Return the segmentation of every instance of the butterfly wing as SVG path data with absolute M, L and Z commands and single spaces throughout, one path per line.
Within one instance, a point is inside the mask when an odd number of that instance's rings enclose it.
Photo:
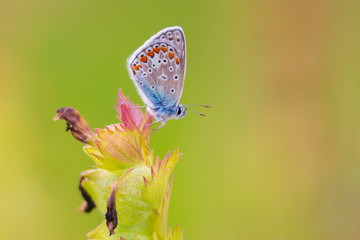
M 186 67 L 186 50 L 185 37 L 182 28 L 177 26 L 163 29 L 148 40 L 130 56 L 127 62 L 129 73 L 137 88 L 137 89 L 145 104 L 153 108 L 161 106 L 166 107 L 176 106 L 179 104 L 183 89 Z

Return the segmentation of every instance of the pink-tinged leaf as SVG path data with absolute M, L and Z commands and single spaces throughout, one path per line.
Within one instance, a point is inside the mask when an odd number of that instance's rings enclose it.
M 156 159 L 154 166 L 156 170 L 157 169 L 158 172 L 160 167 L 161 161 L 159 160 L 159 156 L 157 156 Z
M 151 178 L 153 179 L 156 173 L 155 172 L 153 166 L 151 166 Z
M 164 167 L 165 166 L 167 162 L 170 157 L 170 153 L 168 151 L 167 153 L 163 161 L 162 161 L 160 166 L 159 167 L 160 170 L 160 167 Z
M 108 128 L 104 130 L 98 129 L 95 130 L 97 134 L 99 139 L 95 142 L 101 153 L 106 157 L 110 156 L 116 159 L 125 164 L 131 165 L 132 164 L 141 162 L 144 160 L 142 155 L 143 147 L 148 151 L 148 145 L 137 131 L 132 133 L 126 132 L 128 131 L 117 130 L 114 128 L 111 130 Z
M 135 127 L 136 127 L 136 129 L 144 134 L 144 138 L 148 138 L 151 132 L 151 127 L 146 127 L 153 122 L 153 117 L 147 112 L 146 111 L 145 116 L 142 112 L 138 107 L 138 105 L 134 105 L 128 98 L 127 99 L 121 91 L 121 89 L 119 89 L 118 95 L 117 106 L 115 106 L 115 108 L 119 114 L 118 118 L 121 120 L 125 127 L 131 130 Z
M 150 182 L 144 177 L 143 176 L 145 187 L 146 187 L 150 185 Z
M 135 111 L 136 109 L 131 109 L 131 110 L 124 104 L 123 103 L 120 107 L 121 113 L 121 120 L 122 122 L 125 126 L 126 127 L 132 131 L 133 131 L 135 125 L 136 126 L 137 126 L 138 131 L 140 127 L 138 127 L 139 125 L 139 123 L 134 121 L 133 114 L 131 114 L 131 112 L 133 110 Z
M 144 163 L 149 167 L 151 164 L 153 155 L 150 149 L 149 144 L 151 131 L 151 127 L 146 127 L 153 121 L 153 117 L 147 112 L 145 114 L 138 108 L 119 90 L 116 109 L 119 114 L 118 118 L 122 121 L 121 123 L 108 126 L 103 129 L 95 129 L 97 136 L 95 143 L 103 157 L 102 162 L 103 164 L 96 166 L 103 169 L 116 170 L 113 168 L 117 165 L 124 165 L 129 167 L 139 163 Z M 120 166 L 121 170 L 124 166 Z

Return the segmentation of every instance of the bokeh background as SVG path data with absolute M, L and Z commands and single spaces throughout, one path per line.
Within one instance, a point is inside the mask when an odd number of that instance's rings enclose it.
M 86 239 L 85 234 L 101 223 L 105 218 L 96 211 L 86 214 L 76 211 L 82 200 L 77 188 L 80 172 L 92 168 L 93 162 L 82 152 L 82 145 L 65 132 L 65 123 L 51 121 L 57 109 L 64 106 L 76 107 L 94 129 L 117 122 L 114 106 L 119 88 L 135 102 L 142 104 L 125 68 L 126 58 L 146 40 L 162 28 L 175 25 L 182 26 L 186 34 L 188 55 L 186 81 L 181 103 L 213 104 L 215 108 L 203 110 L 209 115 L 203 118 L 191 113 L 182 120 L 168 122 L 164 128 L 152 136 L 151 146 L 160 157 L 178 147 L 184 153 L 175 170 L 175 179 L 170 207 L 169 225 L 179 224 L 184 230 L 184 240 L 215 239 L 332 240 L 341 239 L 360 240 L 360 147 L 360 2 L 343 0 L 295 1 L 278 0 L 260 1 L 241 0 L 203 1 L 167 1 L 79 0 L 75 1 L 15 0 L 1 0 L 0 5 L 0 130 L 1 171 L 0 178 L 0 239 L 53 239 Z

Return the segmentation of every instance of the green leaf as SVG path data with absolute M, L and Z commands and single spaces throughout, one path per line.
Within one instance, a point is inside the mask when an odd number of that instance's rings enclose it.
M 168 240 L 182 240 L 183 236 L 183 231 L 181 230 L 179 225 L 176 225 L 172 234 L 171 235 L 171 230 L 169 230 L 169 236 Z
M 164 227 L 166 230 L 167 226 L 167 221 L 169 205 L 171 193 L 173 183 L 174 175 L 172 174 L 168 185 L 160 207 L 160 211 L 159 209 L 160 214 L 162 217 L 164 223 Z
M 158 211 L 154 209 L 148 221 L 154 231 L 153 235 L 154 239 L 159 240 L 165 240 L 166 238 L 166 227 L 162 217 Z
M 120 174 L 121 173 L 117 174 L 113 173 L 100 169 L 95 169 L 97 170 L 89 170 L 85 172 L 81 173 L 85 178 L 82 183 L 82 185 L 91 197 L 101 212 L 104 213 L 106 212 L 107 195 L 111 192 L 110 191 L 107 187 L 115 181 L 115 180 L 119 178 Z
M 161 163 L 157 158 L 153 167 L 151 167 L 151 179 L 147 178 L 146 184 L 146 188 L 144 192 L 144 197 L 149 204 L 155 209 L 158 209 L 163 200 L 164 194 L 168 186 L 169 178 L 180 156 L 179 150 L 177 148 L 170 157 L 168 152 L 164 159 Z
M 151 212 L 151 208 L 149 204 L 144 200 L 143 193 L 145 186 L 143 177 L 151 177 L 150 168 L 144 165 L 140 165 L 128 170 L 119 178 L 118 183 L 118 188 L 116 196 L 117 197 L 116 208 L 117 209 L 119 222 L 129 225 L 134 225 L 146 220 L 149 216 Z
M 110 236 L 109 235 L 109 230 L 108 230 L 105 222 L 104 222 L 92 231 L 87 234 L 87 236 L 91 238 L 91 240 L 112 240 L 114 239 L 119 240 L 121 235 L 121 237 L 126 239 L 127 240 L 153 240 L 152 236 L 153 232 L 152 228 L 145 222 L 136 225 L 130 226 L 122 224 L 119 224 L 115 230 L 115 234 Z
M 104 129 L 95 129 L 96 135 L 91 129 L 87 123 L 75 109 L 65 108 L 58 110 L 55 119 L 64 119 L 67 123 L 67 130 L 71 130 L 74 137 L 85 144 L 83 150 L 94 160 L 96 169 L 83 172 L 79 188 L 85 200 L 80 210 L 88 212 L 96 205 L 107 220 L 87 235 L 94 240 L 104 239 L 109 240 L 182 240 L 183 233 L 178 225 L 172 231 L 167 229 L 167 220 L 169 204 L 173 180 L 173 170 L 180 156 L 178 148 L 170 155 L 168 152 L 163 161 L 159 161 L 158 157 L 154 163 L 154 153 L 149 146 L 151 130 L 152 115 L 148 112 L 144 113 L 119 91 L 117 104 L 118 118 L 123 122 L 108 126 Z
M 102 163 L 101 159 L 104 158 L 101 154 L 100 150 L 96 147 L 89 145 L 85 145 L 83 148 L 83 149 L 88 156 L 93 159 L 96 164 L 102 164 Z

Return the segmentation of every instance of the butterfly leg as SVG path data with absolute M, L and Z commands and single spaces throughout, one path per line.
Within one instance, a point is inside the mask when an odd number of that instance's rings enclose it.
M 144 127 L 146 128 L 151 126 L 156 123 L 161 122 L 162 122 L 162 124 L 156 128 L 152 130 L 152 133 L 156 132 L 158 130 L 164 126 L 166 122 L 167 121 L 161 118 L 158 118 L 157 120 L 146 126 Z
M 152 129 L 152 133 L 154 133 L 165 125 L 166 121 L 162 121 L 162 124 L 153 130 Z
M 151 123 L 144 127 L 146 128 L 152 126 L 154 124 L 162 121 L 162 119 L 158 119 L 160 120 L 157 120 Z

